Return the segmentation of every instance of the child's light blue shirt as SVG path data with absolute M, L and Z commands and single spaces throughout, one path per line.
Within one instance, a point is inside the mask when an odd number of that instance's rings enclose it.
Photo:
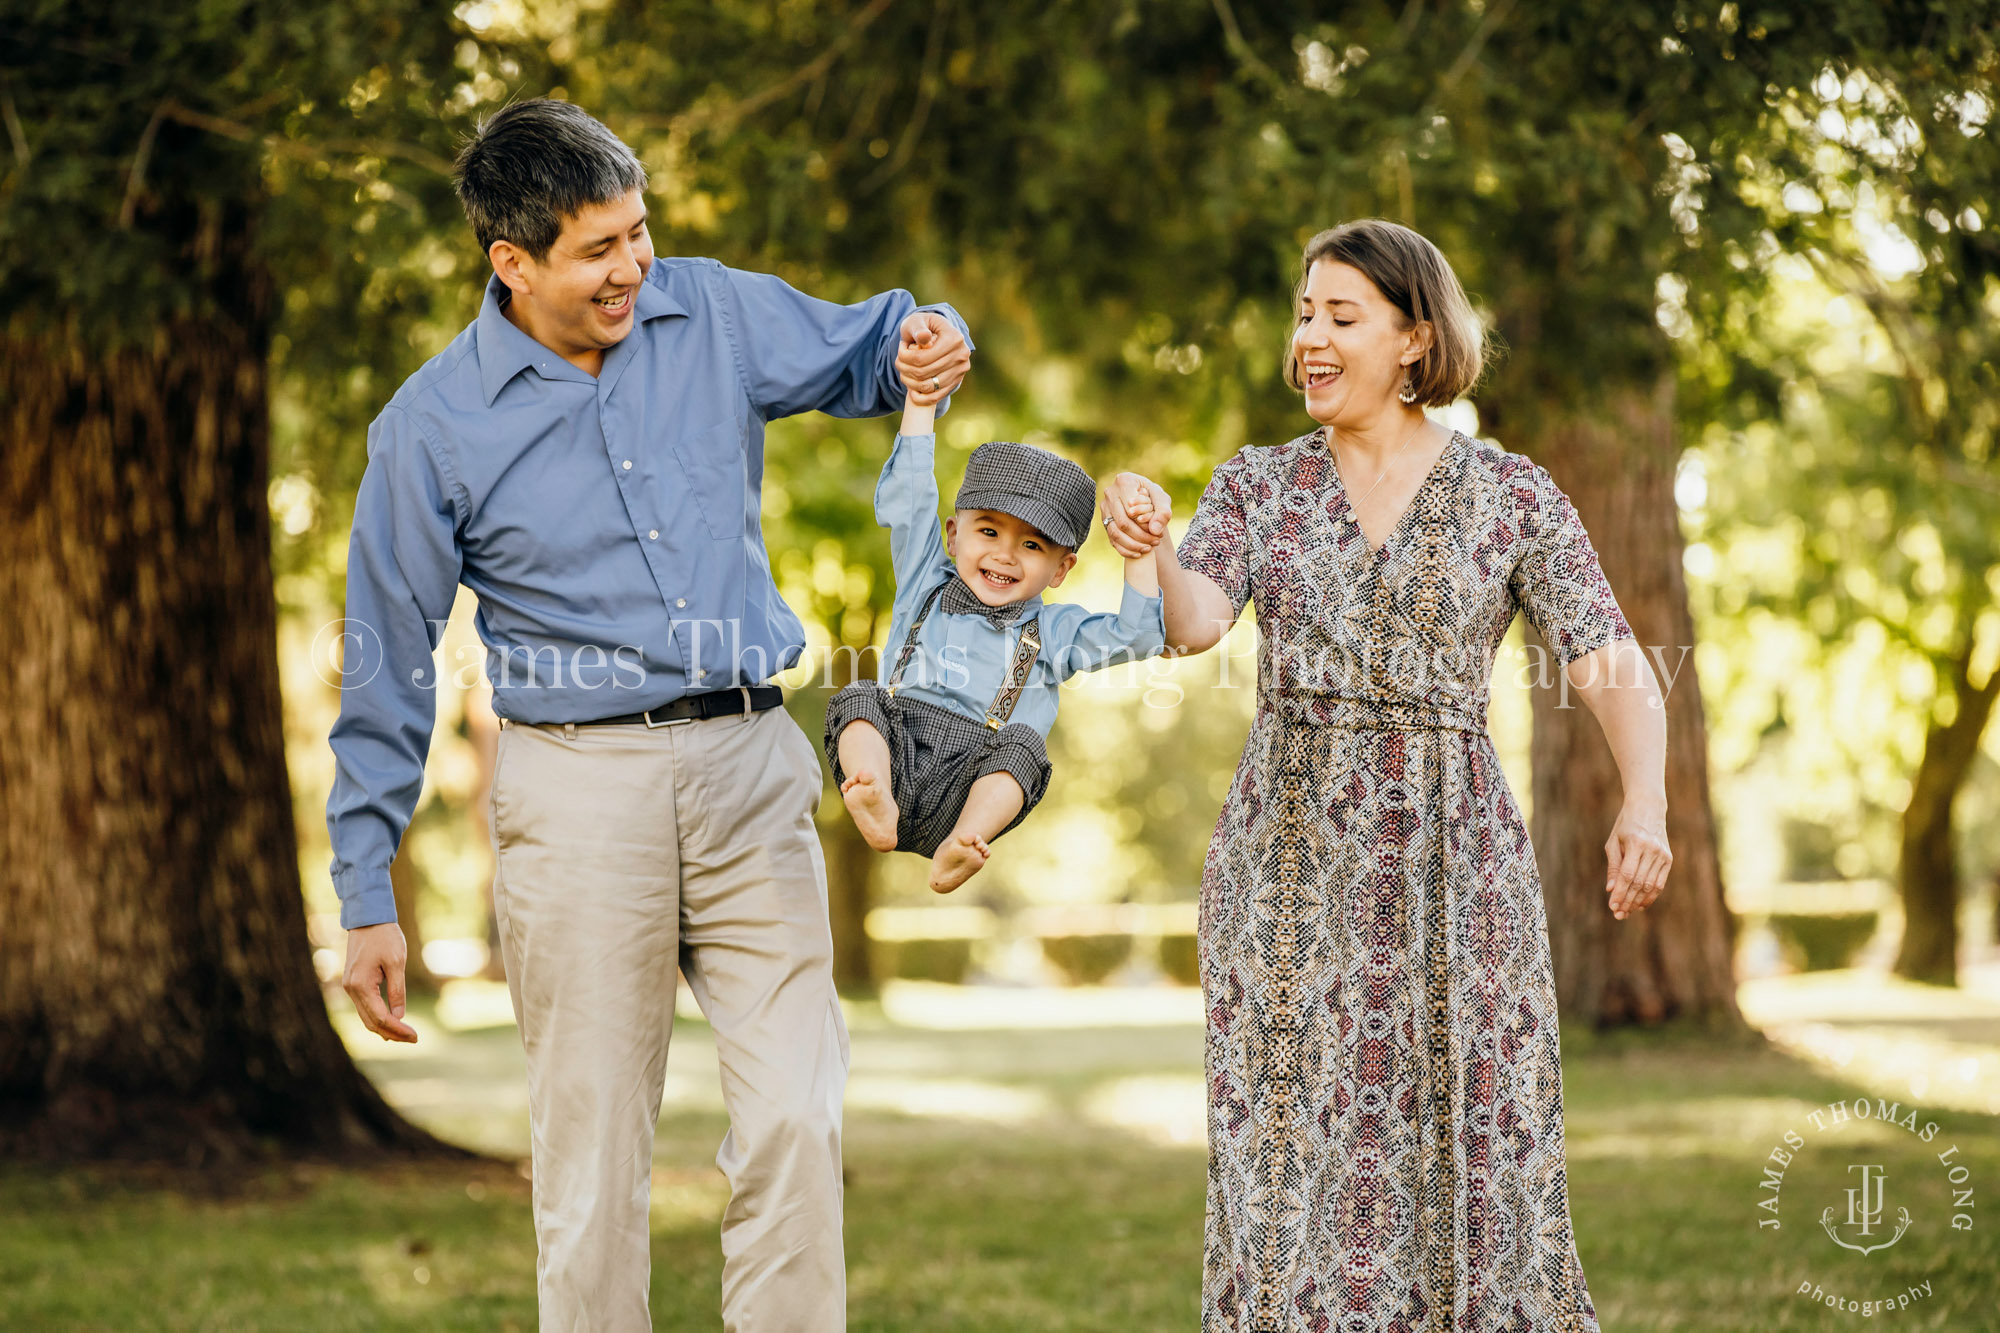
M 1058 685 L 1079 671 L 1096 670 L 1159 654 L 1165 647 L 1162 597 L 1144 595 L 1126 583 L 1118 613 L 1091 612 L 1073 603 L 1045 603 L 1039 595 L 1028 599 L 1017 621 L 1001 630 L 976 613 L 951 614 L 937 604 L 926 619 L 897 693 L 982 720 L 1004 680 L 1022 625 L 1039 617 L 1043 647 L 1009 721 L 1029 725 L 1046 737 L 1058 713 Z M 877 522 L 890 529 L 892 562 L 897 585 L 881 671 L 885 683 L 920 608 L 933 590 L 956 574 L 940 534 L 940 494 L 934 471 L 935 436 L 898 434 L 874 495 Z

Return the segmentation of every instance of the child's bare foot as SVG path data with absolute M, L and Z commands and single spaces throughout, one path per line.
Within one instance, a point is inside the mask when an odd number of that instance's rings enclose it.
M 857 828 L 871 848 L 878 851 L 892 851 L 896 848 L 899 811 L 887 783 L 879 780 L 871 772 L 858 772 L 849 776 L 840 787 L 843 800 Z
M 962 885 L 982 868 L 991 853 L 989 843 L 969 833 L 953 835 L 938 850 L 934 857 L 929 885 L 936 893 L 948 893 Z

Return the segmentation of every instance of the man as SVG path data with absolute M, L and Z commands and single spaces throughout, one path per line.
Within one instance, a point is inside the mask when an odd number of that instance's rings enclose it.
M 404 384 L 372 427 L 350 545 L 342 711 L 330 738 L 339 766 L 327 813 L 348 950 L 345 984 L 367 1026 L 387 1040 L 416 1040 L 404 1017 L 405 944 L 395 918 L 388 868 L 418 797 L 434 714 L 434 651 L 460 581 L 474 590 L 502 729 L 492 793 L 498 934 L 528 1063 L 541 1329 L 611 1333 L 650 1328 L 648 1190 L 678 966 L 714 1028 L 731 1126 L 717 1158 L 732 1187 L 722 1226 L 724 1328 L 754 1332 L 844 1328 L 840 1129 L 848 1040 L 832 984 L 824 870 L 812 817 L 822 790 L 816 751 L 764 682 L 803 654 L 802 626 L 775 590 L 758 519 L 765 422 L 811 409 L 858 418 L 901 408 L 900 374 L 949 393 L 969 369 L 971 345 L 957 313 L 894 290 L 845 308 L 802 295 L 779 280 L 699 259 L 654 259 L 647 233 L 643 166 L 606 127 L 572 105 L 537 99 L 495 113 L 459 155 L 458 192 L 493 271 L 476 321 Z

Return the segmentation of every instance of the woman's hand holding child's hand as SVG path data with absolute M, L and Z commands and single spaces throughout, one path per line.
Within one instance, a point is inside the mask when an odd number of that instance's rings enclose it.
M 1135 560 L 1150 553 L 1160 544 L 1172 514 L 1170 498 L 1164 490 L 1142 476 L 1128 471 L 1117 474 L 1107 485 L 1100 502 L 1108 539 L 1122 557 Z

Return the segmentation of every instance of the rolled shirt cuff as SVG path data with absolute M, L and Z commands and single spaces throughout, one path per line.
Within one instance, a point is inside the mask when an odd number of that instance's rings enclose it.
M 334 882 L 341 904 L 340 918 L 342 930 L 352 930 L 373 925 L 396 922 L 397 915 L 389 870 L 385 867 L 372 870 L 351 869 L 334 873 Z
M 1127 581 L 1122 586 L 1123 591 L 1117 624 L 1121 634 L 1141 656 L 1161 650 L 1165 645 L 1163 594 L 1145 595 Z

